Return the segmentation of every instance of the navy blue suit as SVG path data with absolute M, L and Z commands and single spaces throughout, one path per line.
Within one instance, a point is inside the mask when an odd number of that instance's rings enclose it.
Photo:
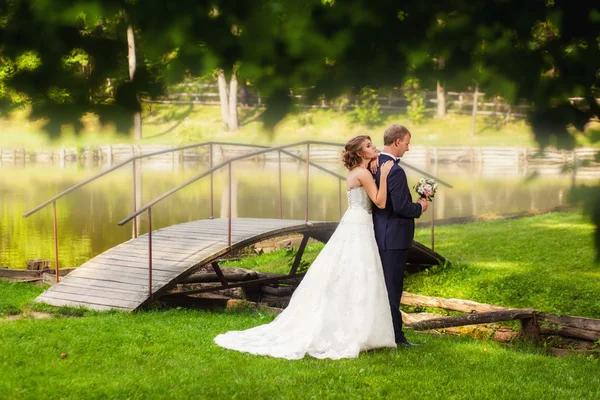
M 376 241 L 379 248 L 392 316 L 396 341 L 398 343 L 406 340 L 402 331 L 402 320 L 399 308 L 403 287 L 403 279 L 409 250 L 412 246 L 414 236 L 415 218 L 419 218 L 423 210 L 419 203 L 413 203 L 405 172 L 399 165 L 395 164 L 392 168 L 387 178 L 387 200 L 385 208 L 381 209 L 374 207 L 372 211 Z M 380 170 L 383 163 L 394 159 L 382 153 L 379 157 L 379 167 L 374 177 L 378 188 L 380 183 Z

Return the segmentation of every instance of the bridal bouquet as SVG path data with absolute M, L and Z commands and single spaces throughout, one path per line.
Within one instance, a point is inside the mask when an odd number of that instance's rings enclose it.
M 414 188 L 421 198 L 425 198 L 426 200 L 430 201 L 434 198 L 437 188 L 437 183 L 434 179 L 426 178 L 421 178 L 418 182 L 414 187 Z

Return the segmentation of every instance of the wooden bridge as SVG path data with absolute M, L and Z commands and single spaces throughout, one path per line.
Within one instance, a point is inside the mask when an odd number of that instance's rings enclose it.
M 61 279 L 59 273 L 56 209 L 56 200 L 76 189 L 131 162 L 134 168 L 133 188 L 135 193 L 135 164 L 136 160 L 164 152 L 137 156 L 68 189 L 27 213 L 25 218 L 52 203 L 54 211 L 54 234 L 56 275 L 57 283 L 38 297 L 36 301 L 58 306 L 80 306 L 97 310 L 115 309 L 131 311 L 141 308 L 166 295 L 178 284 L 202 267 L 211 264 L 221 285 L 185 292 L 190 294 L 265 283 L 273 283 L 292 278 L 301 278 L 302 274 L 296 273 L 309 237 L 326 243 L 337 226 L 337 222 L 308 221 L 308 201 L 305 211 L 305 220 L 295 220 L 248 218 L 232 218 L 230 202 L 228 218 L 212 219 L 212 175 L 217 169 L 229 167 L 229 183 L 231 191 L 231 165 L 234 161 L 278 150 L 281 164 L 281 154 L 306 162 L 306 196 L 308 200 L 308 167 L 314 167 L 337 178 L 340 184 L 346 178 L 310 162 L 310 144 L 319 142 L 302 142 L 302 143 L 271 148 L 264 146 L 250 146 L 261 149 L 222 162 L 216 166 L 212 166 L 212 146 L 211 150 L 210 168 L 151 201 L 137 211 L 133 201 L 133 213 L 118 224 L 123 225 L 130 221 L 134 223 L 134 238 L 114 247 L 88 261 Z M 217 260 L 232 252 L 267 239 L 291 234 L 303 234 L 303 239 L 289 274 L 258 279 L 242 283 L 229 282 L 219 266 Z M 156 230 L 152 230 L 152 207 L 170 195 L 206 176 L 210 176 L 211 181 L 210 210 L 211 218 L 179 224 Z M 408 257 L 408 269 L 418 269 L 443 262 L 443 257 L 415 241 Z M 145 211 L 148 215 L 148 234 L 137 237 L 137 217 Z M 305 159 L 290 153 L 286 148 L 306 144 L 307 150 Z M 171 151 L 176 151 L 192 146 L 185 146 Z M 281 175 L 279 195 L 281 203 Z M 443 181 L 437 180 L 441 184 L 451 187 Z M 431 176 L 420 170 L 426 176 Z
M 216 260 L 230 252 L 269 238 L 296 233 L 326 241 L 336 228 L 337 222 L 310 222 L 292 220 L 236 218 L 232 220 L 232 245 L 228 247 L 228 219 L 207 219 L 180 224 L 157 230 L 152 233 L 152 278 L 148 279 L 148 235 L 140 236 L 112 248 L 83 264 L 37 298 L 36 301 L 58 306 L 80 306 L 97 310 L 115 309 L 131 311 L 144 306 L 163 295 L 202 266 L 211 264 L 221 279 L 221 286 L 213 289 L 227 288 L 235 286 L 225 280 Z M 436 256 L 423 246 L 416 244 L 412 250 L 409 262 L 414 265 L 436 264 L 444 260 Z M 292 277 L 296 275 L 297 263 L 286 277 Z M 246 283 L 257 284 L 262 280 L 254 280 Z M 148 289 L 151 279 L 152 287 L 151 294 Z M 304 239 L 300 253 L 306 244 Z M 273 278 L 279 280 L 285 277 Z

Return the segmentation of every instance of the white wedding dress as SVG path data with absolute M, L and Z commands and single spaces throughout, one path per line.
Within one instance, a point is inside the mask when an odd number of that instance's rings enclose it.
M 390 308 L 378 248 L 375 240 L 371 212 L 371 201 L 363 187 L 357 187 L 347 191 L 349 206 L 338 227 L 311 266 L 293 295 L 287 308 L 270 323 L 242 331 L 231 331 L 217 336 L 214 340 L 219 346 L 237 351 L 288 359 L 301 359 L 307 354 L 317 358 L 341 359 L 357 357 L 360 351 L 385 347 L 396 348 Z

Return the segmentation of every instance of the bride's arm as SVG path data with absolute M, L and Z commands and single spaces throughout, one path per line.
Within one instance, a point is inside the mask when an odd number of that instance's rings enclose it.
M 375 205 L 379 208 L 385 208 L 387 200 L 387 177 L 394 162 L 388 161 L 381 166 L 380 177 L 380 185 L 378 190 L 374 179 L 368 170 L 362 168 L 357 175 L 358 179 Z

